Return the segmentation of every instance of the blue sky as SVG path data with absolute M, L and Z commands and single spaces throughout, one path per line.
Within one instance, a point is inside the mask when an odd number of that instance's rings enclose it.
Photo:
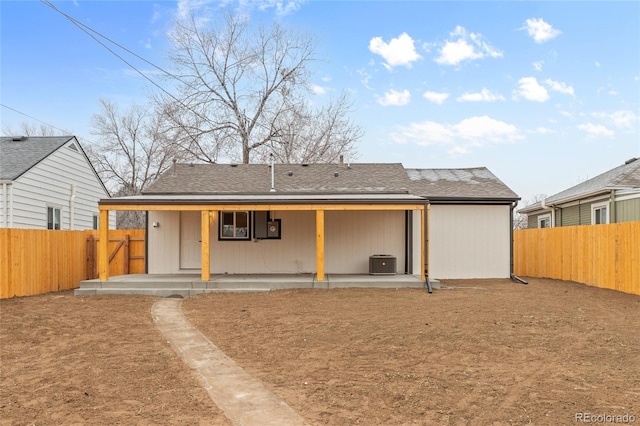
M 553 194 L 640 155 L 640 2 L 607 2 L 347 1 L 147 1 L 53 1 L 60 10 L 161 67 L 168 68 L 166 35 L 176 14 L 189 10 L 215 14 L 223 3 L 250 15 L 254 20 L 277 20 L 296 29 L 312 32 L 318 40 L 317 55 L 324 60 L 314 65 L 312 77 L 317 103 L 346 89 L 354 102 L 351 118 L 366 131 L 358 146 L 360 162 L 401 162 L 407 167 L 488 167 L 526 201 L 536 194 Z M 144 104 L 150 83 L 55 11 L 38 1 L 1 1 L 1 127 L 18 129 L 22 121 L 38 123 L 12 109 L 76 134 L 84 144 L 92 143 L 90 116 L 98 111 L 98 98 L 105 98 L 124 108 L 133 103 Z M 152 76 L 150 66 L 119 50 L 133 65 Z

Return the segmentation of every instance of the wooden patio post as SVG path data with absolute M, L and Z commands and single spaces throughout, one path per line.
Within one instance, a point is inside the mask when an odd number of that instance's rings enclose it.
M 210 215 L 214 213 L 204 209 L 201 213 L 201 281 L 210 281 Z
M 99 225 L 98 257 L 98 277 L 100 281 L 107 281 L 109 277 L 108 242 L 109 244 L 109 210 L 103 209 L 100 210 Z
M 325 281 L 324 261 L 325 259 L 324 232 L 324 210 L 316 210 L 316 267 L 317 281 Z

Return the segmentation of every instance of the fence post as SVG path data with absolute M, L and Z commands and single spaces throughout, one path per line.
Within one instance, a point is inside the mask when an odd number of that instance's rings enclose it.
M 95 241 L 94 236 L 90 234 L 87 238 L 86 243 L 86 275 L 87 279 L 95 279 Z
M 129 274 L 130 266 L 129 246 L 130 240 L 130 236 L 131 235 L 127 234 L 124 237 L 123 258 L 124 259 L 123 264 L 123 272 L 124 276 Z

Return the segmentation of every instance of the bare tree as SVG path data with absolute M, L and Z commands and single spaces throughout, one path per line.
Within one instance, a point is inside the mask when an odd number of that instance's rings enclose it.
M 171 57 L 179 80 L 174 95 L 159 94 L 157 98 L 170 129 L 181 131 L 178 141 L 184 150 L 196 159 L 207 162 L 215 162 L 221 157 L 245 163 L 265 157 L 265 152 L 274 152 L 283 161 L 296 161 L 303 158 L 309 161 L 325 161 L 343 151 L 355 157 L 354 142 L 363 135 L 361 129 L 345 118 L 350 104 L 344 94 L 334 103 L 314 111 L 305 99 L 310 92 L 309 66 L 314 60 L 315 43 L 309 35 L 291 32 L 276 24 L 269 28 L 253 28 L 247 19 L 226 14 L 221 27 L 202 28 L 195 17 L 177 22 L 171 37 L 174 47 Z
M 513 229 L 515 230 L 524 229 L 528 229 L 528 215 L 520 213 L 516 211 L 514 218 Z M 534 196 L 524 202 L 524 206 L 522 208 L 530 206 L 547 198 L 545 194 L 535 194 Z
M 178 160 L 179 156 L 176 146 L 161 129 L 161 124 L 157 114 L 150 113 L 136 104 L 121 114 L 115 104 L 106 100 L 99 100 L 101 111 L 92 116 L 93 134 L 99 137 L 97 144 L 87 146 L 87 153 L 106 186 L 114 195 L 125 196 L 138 194 L 170 167 L 174 158 Z M 117 228 L 144 227 L 144 214 L 140 212 L 136 214 L 118 214 Z
M 62 131 L 54 128 L 48 125 L 42 123 L 39 125 L 34 124 L 36 123 L 24 121 L 20 123 L 19 129 L 16 134 L 11 126 L 2 129 L 3 134 L 7 135 L 16 136 L 18 135 L 23 136 L 55 136 L 70 135 L 74 132 Z

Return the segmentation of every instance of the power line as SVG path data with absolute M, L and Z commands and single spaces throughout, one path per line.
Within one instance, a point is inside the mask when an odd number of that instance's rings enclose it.
M 67 132 L 69 131 L 60 129 L 55 126 L 44 121 L 29 115 L 16 109 L 1 103 L 0 102 L 0 106 L 22 115 L 31 119 L 39 122 L 47 126 L 59 131 L 63 133 L 69 133 Z
M 185 104 L 179 99 L 155 82 L 122 57 L 93 35 L 94 34 L 106 40 L 160 71 L 190 88 L 194 90 L 198 90 L 188 83 L 184 81 L 177 76 L 154 64 L 132 51 L 72 17 L 59 9 L 48 0 L 39 0 L 44 4 L 62 15 L 82 31 L 139 74 L 183 107 L 188 110 L 214 127 L 217 126 L 207 117 L 202 115 Z

